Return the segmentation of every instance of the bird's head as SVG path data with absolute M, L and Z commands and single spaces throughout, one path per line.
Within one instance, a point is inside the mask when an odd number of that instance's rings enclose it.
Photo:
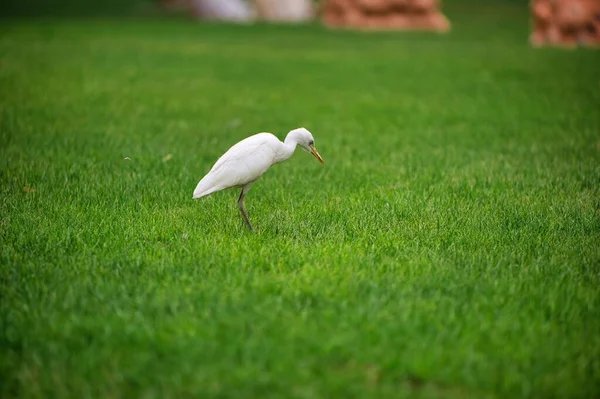
M 303 150 L 310 153 L 316 157 L 323 165 L 324 161 L 320 155 L 315 147 L 314 139 L 311 133 L 306 129 L 302 127 L 292 130 L 288 135 L 288 137 L 293 139 Z

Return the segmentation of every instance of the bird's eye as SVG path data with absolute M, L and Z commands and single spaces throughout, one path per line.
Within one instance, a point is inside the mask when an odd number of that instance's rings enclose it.
M 314 141 L 311 140 L 308 144 L 310 146 L 314 145 Z

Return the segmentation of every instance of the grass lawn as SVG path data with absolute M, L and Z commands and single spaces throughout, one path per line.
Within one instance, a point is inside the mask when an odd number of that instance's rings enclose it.
M 454 30 L 449 35 L 331 32 L 318 27 L 200 25 L 179 20 L 92 18 L 17 19 L 0 21 L 0 392 L 1 397 L 290 398 L 461 398 L 465 397 L 598 398 L 600 389 L 600 51 L 529 48 L 526 4 L 485 2 L 447 6 Z M 237 191 L 222 191 L 204 200 L 192 200 L 193 187 L 228 147 L 254 132 L 269 131 L 283 139 L 288 130 L 302 125 L 312 131 L 325 166 L 301 150 L 290 160 L 273 168 L 254 185 L 245 202 L 256 232 L 248 232 L 236 207 Z

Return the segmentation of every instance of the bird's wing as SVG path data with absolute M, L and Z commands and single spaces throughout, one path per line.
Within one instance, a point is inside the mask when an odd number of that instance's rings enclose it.
M 243 158 L 251 158 L 254 152 L 259 148 L 269 148 L 271 149 L 278 140 L 275 136 L 269 133 L 259 133 L 248 137 L 229 148 L 217 161 L 213 167 L 214 170 L 222 165 L 220 164 L 238 161 Z
M 200 181 L 194 192 L 194 199 L 226 188 L 244 185 L 255 180 L 268 170 L 273 163 L 275 153 L 272 146 L 271 137 L 265 136 L 255 135 L 236 144 L 220 157 L 208 174 Z

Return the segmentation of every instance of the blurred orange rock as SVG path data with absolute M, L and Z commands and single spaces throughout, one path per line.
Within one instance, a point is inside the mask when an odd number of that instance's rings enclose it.
M 600 48 L 600 14 L 598 14 L 594 20 L 588 22 L 578 33 L 578 42 L 583 45 L 589 47 L 596 47 Z
M 573 48 L 580 46 L 600 47 L 600 0 L 531 0 L 530 6 L 532 17 L 532 31 L 530 37 L 531 46 L 539 47 L 547 45 L 560 47 Z
M 323 23 L 332 28 L 349 28 L 365 30 L 423 30 L 445 32 L 451 28 L 448 20 L 439 10 L 439 0 L 323 0 L 320 16 Z
M 410 0 L 409 2 L 409 6 L 414 12 L 419 13 L 426 13 L 434 11 L 438 10 L 437 9 L 437 2 L 434 0 Z
M 585 24 L 590 16 L 587 2 L 580 0 L 572 0 L 570 1 L 564 1 L 557 3 L 557 5 L 554 14 L 554 18 L 558 25 L 563 29 L 576 29 Z
M 385 0 L 356 0 L 357 8 L 361 9 L 368 13 L 384 13 L 388 11 L 391 5 Z
M 409 8 L 410 0 L 390 0 L 388 1 L 392 9 L 397 10 L 405 10 Z
M 534 1 L 532 4 L 532 11 L 534 15 L 537 19 L 541 21 L 548 22 L 552 17 L 553 11 L 551 2 L 548 0 L 544 0 L 540 1 Z

